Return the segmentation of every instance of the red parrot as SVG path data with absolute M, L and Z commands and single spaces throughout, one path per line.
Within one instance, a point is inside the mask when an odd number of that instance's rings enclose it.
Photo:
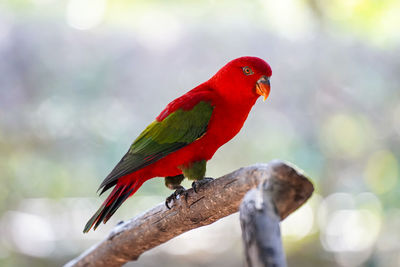
M 165 177 L 165 184 L 168 188 L 177 190 L 166 201 L 167 208 L 170 200 L 185 190 L 180 184 L 185 177 L 195 181 L 204 181 L 207 161 L 211 159 L 217 149 L 233 138 L 241 129 L 251 109 L 260 95 L 265 99 L 269 96 L 271 69 L 267 62 L 257 57 L 240 57 L 229 62 L 216 73 L 213 77 L 169 103 L 166 107 L 156 118 L 137 138 L 130 147 L 128 151 L 100 185 L 101 194 L 114 186 L 113 190 L 98 210 L 86 224 L 83 232 L 88 232 L 94 224 L 94 230 L 102 222 L 106 223 L 109 219 L 126 199 L 134 194 L 146 180 L 156 177 Z

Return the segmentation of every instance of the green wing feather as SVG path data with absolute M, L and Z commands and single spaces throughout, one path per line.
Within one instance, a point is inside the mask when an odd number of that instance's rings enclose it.
M 133 143 L 128 151 L 112 171 L 105 179 L 100 186 L 99 190 L 103 188 L 101 194 L 116 184 L 119 178 L 133 172 L 138 170 L 155 162 L 173 152 L 193 142 L 205 133 L 212 113 L 213 107 L 210 102 L 201 101 L 190 110 L 179 109 L 170 114 L 161 122 L 155 121 L 146 128 Z

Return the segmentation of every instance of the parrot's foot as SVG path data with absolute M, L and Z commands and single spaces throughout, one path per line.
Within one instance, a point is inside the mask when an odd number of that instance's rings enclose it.
M 179 197 L 184 196 L 185 200 L 187 200 L 187 196 L 188 194 L 186 189 L 182 186 L 177 186 L 176 189 L 176 191 L 170 195 L 170 196 L 166 198 L 165 205 L 168 209 L 171 209 L 173 207 L 168 204 L 172 201 L 176 201 L 174 200 L 181 198 Z
M 192 184 L 192 187 L 196 194 L 197 192 L 198 194 L 198 190 L 204 185 L 214 180 L 214 178 L 206 177 L 202 178 L 204 179 L 194 181 Z

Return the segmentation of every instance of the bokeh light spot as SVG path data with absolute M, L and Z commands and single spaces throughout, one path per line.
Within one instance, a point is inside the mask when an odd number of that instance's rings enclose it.
M 104 16 L 105 11 L 107 2 L 107 0 L 69 0 L 66 12 L 66 17 L 68 25 L 76 29 L 83 30 L 87 30 L 92 28 L 100 24 Z
M 380 229 L 380 219 L 373 213 L 367 210 L 338 210 L 332 214 L 325 231 L 324 238 L 322 243 L 327 250 L 339 252 L 342 251 L 354 251 L 365 250 L 372 246 L 376 240 Z
M 19 252 L 32 256 L 41 257 L 49 256 L 55 248 L 53 242 L 55 237 L 50 224 L 44 219 L 36 215 L 14 211 L 10 211 L 5 214 L 4 218 L 10 226 L 9 233 L 11 237 L 11 240 L 15 245 Z
M 301 207 L 287 218 L 281 222 L 281 231 L 282 235 L 285 240 L 296 241 L 300 240 L 314 233 L 318 230 L 316 226 L 315 218 L 315 214 L 317 207 L 322 199 L 320 195 L 315 192 L 312 197 Z
M 167 50 L 175 45 L 179 40 L 182 34 L 181 23 L 177 18 L 177 17 L 156 8 L 152 8 L 151 10 L 147 10 L 143 11 L 140 15 L 137 20 L 136 27 L 136 37 L 139 42 L 145 47 L 153 51 L 163 51 Z
M 379 199 L 372 193 L 368 192 L 364 192 L 354 196 L 347 193 L 335 193 L 330 195 L 323 200 L 318 211 L 318 220 L 321 232 L 320 236 L 321 244 L 325 250 L 335 253 L 335 258 L 340 265 L 347 265 L 354 261 L 358 265 L 368 259 L 371 250 L 377 241 L 381 230 L 382 222 L 382 205 Z
M 378 194 L 382 194 L 392 190 L 397 183 L 399 173 L 399 169 L 397 160 L 391 151 L 383 150 L 373 153 L 368 160 L 364 173 L 367 184 L 373 192 Z
M 371 128 L 359 118 L 345 114 L 336 114 L 327 120 L 321 131 L 320 142 L 323 149 L 331 155 L 337 157 L 341 157 L 354 158 L 360 156 L 365 149 Z

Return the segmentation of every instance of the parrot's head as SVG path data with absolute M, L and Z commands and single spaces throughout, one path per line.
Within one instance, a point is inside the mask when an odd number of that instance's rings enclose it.
M 264 101 L 266 100 L 270 92 L 270 78 L 272 74 L 272 71 L 268 63 L 257 57 L 240 57 L 229 62 L 214 75 L 211 79 L 221 93 L 229 97 L 233 97 L 242 99 L 249 98 L 253 99 L 262 96 Z

